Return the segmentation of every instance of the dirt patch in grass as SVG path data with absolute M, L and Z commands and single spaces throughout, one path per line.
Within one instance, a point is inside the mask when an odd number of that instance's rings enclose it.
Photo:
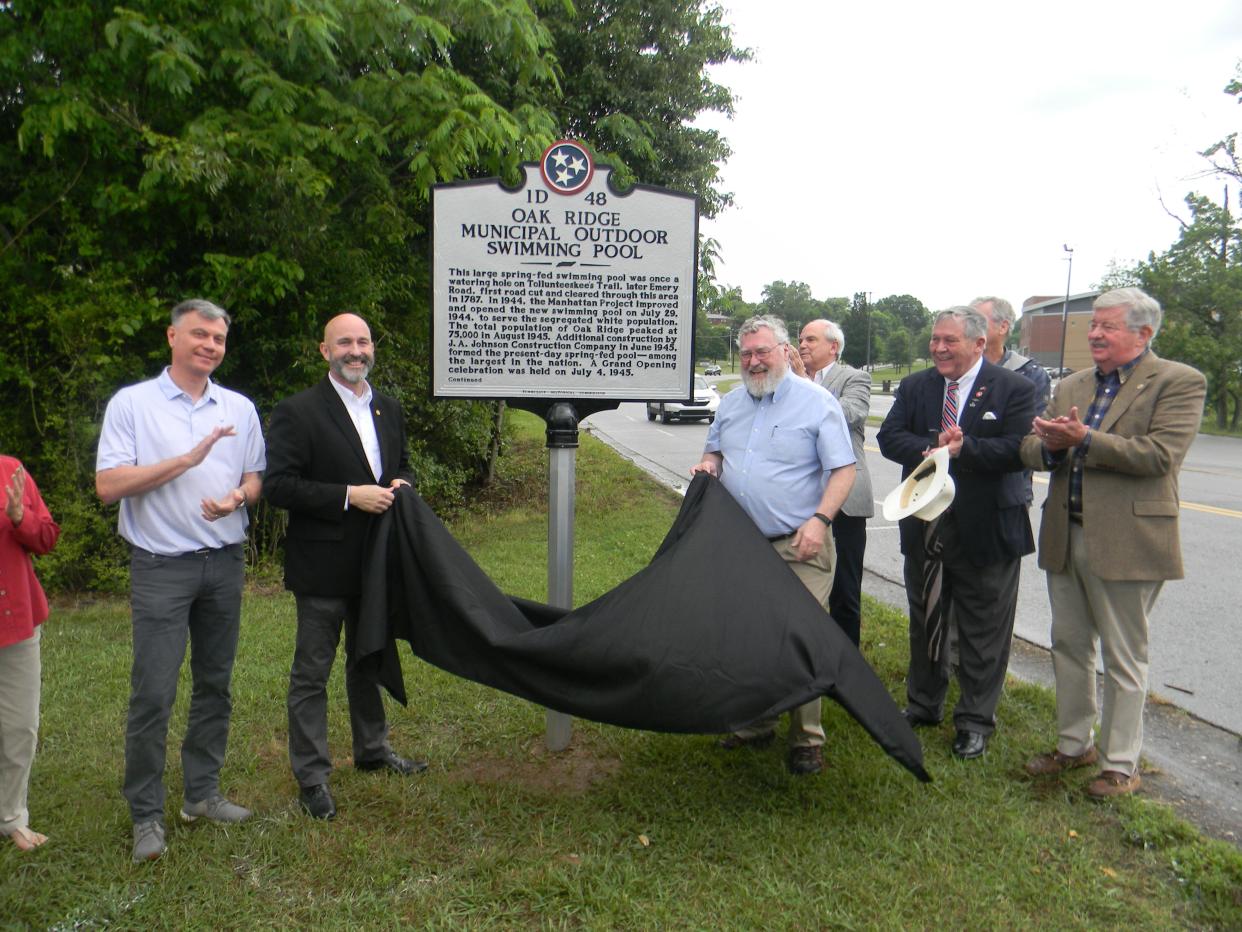
M 600 754 L 597 749 L 574 742 L 564 751 L 550 752 L 539 737 L 526 744 L 521 757 L 504 757 L 486 754 L 475 757 L 466 764 L 447 773 L 448 778 L 479 784 L 508 784 L 540 793 L 580 795 L 586 793 L 595 784 L 616 774 L 621 766 L 620 758 Z

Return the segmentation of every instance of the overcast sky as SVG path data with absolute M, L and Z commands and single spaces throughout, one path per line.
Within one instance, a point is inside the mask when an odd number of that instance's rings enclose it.
M 735 195 L 735 206 L 701 228 L 722 246 L 718 278 L 755 302 L 771 280 L 806 281 L 815 296 L 913 294 L 934 310 L 994 292 L 1020 305 L 1029 296 L 1065 294 L 1067 267 L 1063 243 L 1073 247 L 1073 293 L 1089 290 L 1115 261 L 1126 266 L 1174 243 L 1179 229 L 1161 203 L 1185 216 L 1184 196 L 1193 189 L 1220 198 L 1223 182 L 1202 175 L 1207 163 L 1196 153 L 1242 125 L 1242 107 L 1222 91 L 1242 59 L 1242 3 L 1237 0 L 1050 0 L 1038 4 L 897 0 L 870 4 L 816 0 L 722 0 L 738 46 L 753 48 L 755 61 L 713 71 L 739 98 L 733 121 L 713 120 L 735 149 L 723 172 L 723 186 Z

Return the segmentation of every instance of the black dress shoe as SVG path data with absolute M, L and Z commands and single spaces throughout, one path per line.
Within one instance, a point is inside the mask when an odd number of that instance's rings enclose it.
M 958 730 L 952 748 L 952 754 L 961 759 L 972 759 L 982 756 L 986 749 L 987 737 L 981 733 L 964 730 Z
M 304 811 L 313 818 L 323 820 L 331 820 L 335 818 L 337 812 L 333 798 L 326 783 L 301 788 L 299 800 Z
M 916 728 L 923 727 L 933 727 L 940 725 L 940 720 L 926 717 L 914 712 L 909 709 L 902 709 L 901 714 L 912 727 Z
M 425 771 L 428 767 L 428 762 L 402 758 L 389 748 L 381 757 L 356 762 L 356 768 L 363 771 L 371 771 L 386 770 L 404 776 L 408 776 Z

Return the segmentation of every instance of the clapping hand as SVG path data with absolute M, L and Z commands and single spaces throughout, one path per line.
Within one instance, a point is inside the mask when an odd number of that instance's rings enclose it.
M 23 495 L 26 483 L 26 473 L 23 467 L 19 466 L 12 475 L 5 488 L 6 496 L 5 513 L 15 527 L 22 522 L 24 515 Z

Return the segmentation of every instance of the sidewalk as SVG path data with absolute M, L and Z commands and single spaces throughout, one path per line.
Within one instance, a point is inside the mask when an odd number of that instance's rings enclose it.
M 1242 737 L 1204 722 L 1175 706 L 1149 696 L 1144 716 L 1145 728 L 1142 775 L 1144 781 L 1138 794 L 1170 804 L 1182 818 L 1196 825 L 1205 835 L 1242 847 Z M 1050 653 L 1046 649 L 1014 637 L 1008 673 L 1022 680 L 1053 688 L 1054 682 Z M 864 574 L 864 593 L 905 613 L 908 605 L 904 588 L 869 571 Z

